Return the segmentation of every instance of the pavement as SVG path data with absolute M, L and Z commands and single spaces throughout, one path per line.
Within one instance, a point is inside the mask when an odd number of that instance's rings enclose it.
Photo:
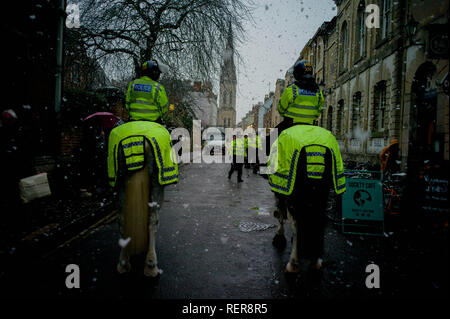
M 284 270 L 291 250 L 291 233 L 290 224 L 286 223 L 287 248 L 279 250 L 272 246 L 272 239 L 276 229 L 277 221 L 270 213 L 275 208 L 274 196 L 265 179 L 244 168 L 244 183 L 237 183 L 236 172 L 229 181 L 226 177 L 230 164 L 187 164 L 180 167 L 180 183 L 166 187 L 165 201 L 161 213 L 156 245 L 158 265 L 163 272 L 158 280 L 149 280 L 142 277 L 143 255 L 134 258 L 132 273 L 120 277 L 115 270 L 119 255 L 117 213 L 112 209 L 104 213 L 104 217 L 71 238 L 37 258 L 21 261 L 3 286 L 3 294 L 9 297 L 49 298 L 180 299 L 291 299 L 303 298 L 324 299 L 425 298 L 448 298 L 448 233 L 441 233 L 431 237 L 416 236 L 416 240 L 410 240 L 401 228 L 388 225 L 388 235 L 380 237 L 342 234 L 339 226 L 329 219 L 325 232 L 325 266 L 322 279 L 319 284 L 311 284 L 306 271 L 307 263 L 301 262 L 302 271 L 298 277 L 285 276 Z M 381 288 L 373 289 L 366 288 L 366 266 L 373 263 L 379 266 L 381 277 Z M 65 284 L 67 275 L 66 267 L 71 264 L 79 265 L 81 282 L 79 289 L 68 289 Z M 329 216 L 335 216 L 335 206 L 331 205 Z

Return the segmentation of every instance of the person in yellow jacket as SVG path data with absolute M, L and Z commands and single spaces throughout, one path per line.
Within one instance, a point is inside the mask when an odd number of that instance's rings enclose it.
M 150 277 L 155 277 L 159 275 L 155 245 L 156 233 L 159 222 L 159 213 L 164 200 L 164 185 L 178 182 L 178 167 L 175 154 L 172 148 L 170 134 L 163 125 L 163 120 L 168 108 L 168 101 L 164 87 L 158 82 L 161 72 L 167 71 L 167 67 L 155 60 L 143 62 L 142 69 L 142 76 L 129 84 L 126 99 L 126 106 L 129 116 L 129 122 L 116 127 L 110 132 L 108 150 L 108 175 L 110 185 L 117 190 L 120 209 L 119 216 L 119 227 L 122 241 L 127 240 L 131 242 L 122 245 L 117 270 L 121 274 L 131 271 L 130 256 L 147 252 L 143 274 Z
M 308 61 L 299 61 L 294 66 L 294 75 L 296 82 L 285 90 L 277 107 L 281 115 L 289 118 L 282 127 L 282 131 L 272 146 L 268 163 L 268 178 L 272 191 L 276 194 L 277 210 L 274 215 L 280 220 L 280 226 L 273 240 L 274 245 L 280 247 L 286 244 L 283 226 L 284 218 L 289 217 L 293 226 L 293 246 L 289 262 L 286 268 L 286 272 L 299 272 L 298 255 L 311 260 L 310 268 L 316 274 L 322 267 L 322 262 L 324 239 L 325 216 L 330 188 L 333 188 L 336 194 L 342 194 L 346 190 L 343 163 L 338 142 L 330 131 L 314 125 L 323 107 L 323 97 L 312 76 L 312 67 Z
M 245 142 L 241 137 L 237 138 L 236 135 L 233 135 L 233 139 L 230 144 L 229 152 L 233 159 L 228 175 L 228 179 L 231 179 L 232 173 L 237 170 L 238 177 L 237 175 L 238 182 L 243 182 L 242 178 L 242 174 L 244 162 L 244 159 L 247 155 Z
M 259 151 L 262 150 L 262 144 L 261 139 L 257 131 L 256 134 L 252 133 L 249 139 L 248 146 L 248 158 L 254 174 L 257 174 L 259 169 Z
M 143 63 L 141 70 L 142 73 L 141 77 L 130 82 L 126 96 L 126 109 L 128 112 L 130 119 L 134 121 L 139 120 L 144 120 L 162 123 L 165 116 L 168 110 L 168 99 L 163 85 L 157 82 L 162 72 L 167 72 L 167 66 L 156 60 L 151 60 Z
M 278 134 L 281 134 L 282 131 L 296 123 L 314 124 L 321 112 L 324 105 L 324 100 L 323 95 L 313 76 L 313 70 L 310 62 L 302 60 L 295 63 L 293 72 L 295 80 L 294 83 L 286 88 L 281 97 L 277 107 L 279 114 L 285 118 L 278 127 Z

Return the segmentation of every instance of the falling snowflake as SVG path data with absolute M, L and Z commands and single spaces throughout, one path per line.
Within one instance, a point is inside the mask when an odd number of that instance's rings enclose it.
M 119 246 L 122 246 L 120 247 L 125 248 L 131 240 L 131 238 L 129 237 L 125 239 L 120 238 L 118 244 L 119 242 Z

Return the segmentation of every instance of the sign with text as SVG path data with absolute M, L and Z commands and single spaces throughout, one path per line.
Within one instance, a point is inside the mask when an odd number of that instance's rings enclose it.
M 380 221 L 384 221 L 382 190 L 382 184 L 380 180 L 349 178 L 346 182 L 346 187 L 347 189 L 343 196 L 342 209 L 342 217 L 348 219 L 363 220 Z

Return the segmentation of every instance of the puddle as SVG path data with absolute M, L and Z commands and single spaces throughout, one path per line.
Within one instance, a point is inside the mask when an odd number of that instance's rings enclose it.
M 260 216 L 269 216 L 271 215 L 268 209 L 264 207 L 253 207 L 249 209 L 251 210 L 255 210 L 257 215 Z

